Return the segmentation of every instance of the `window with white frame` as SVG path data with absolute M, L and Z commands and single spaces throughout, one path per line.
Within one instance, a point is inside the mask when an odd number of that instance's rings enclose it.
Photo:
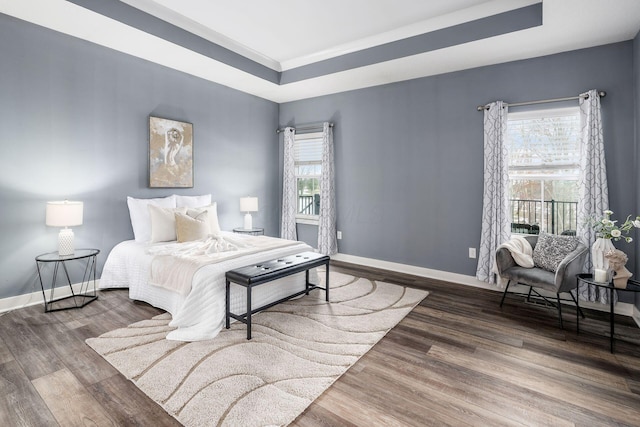
M 320 131 L 315 133 L 296 134 L 294 144 L 295 172 L 297 187 L 297 201 L 296 222 L 301 223 L 317 224 L 319 216 L 320 202 L 320 181 L 322 169 L 322 141 L 323 135 Z
M 577 223 L 578 180 L 580 157 L 580 120 L 579 107 L 508 113 L 507 138 L 509 154 L 509 201 L 512 218 L 512 233 L 538 234 L 540 230 L 555 234 L 575 234 Z

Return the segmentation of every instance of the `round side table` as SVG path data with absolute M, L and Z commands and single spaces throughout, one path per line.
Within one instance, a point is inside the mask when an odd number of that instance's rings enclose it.
M 43 295 L 45 312 L 50 312 L 77 308 L 81 308 L 98 298 L 96 291 L 96 257 L 101 251 L 97 249 L 76 249 L 73 254 L 60 256 L 58 252 L 52 252 L 38 255 L 35 259 L 38 272 L 38 276 Z M 84 271 L 82 279 L 79 283 L 80 287 L 79 292 L 75 292 L 67 266 L 68 262 L 79 262 L 84 263 Z M 66 287 L 56 287 L 57 279 L 61 267 L 70 290 L 71 295 L 56 298 L 54 294 L 56 289 L 60 291 Z M 53 270 L 51 280 L 51 284 L 48 290 L 45 287 L 43 280 L 43 269 L 46 264 L 53 264 Z M 64 305 L 55 303 L 73 299 L 73 305 L 69 304 Z M 54 304 L 60 306 L 54 308 Z M 49 296 L 47 299 L 47 292 Z

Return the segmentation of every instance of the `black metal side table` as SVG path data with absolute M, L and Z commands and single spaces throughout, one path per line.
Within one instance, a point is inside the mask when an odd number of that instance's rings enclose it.
M 613 292 L 616 291 L 638 293 L 640 293 L 640 282 L 635 280 L 629 279 L 625 288 L 618 288 L 614 286 L 612 281 L 606 283 L 594 281 L 592 274 L 577 274 L 577 293 L 579 296 L 579 290 L 581 283 L 583 283 L 595 286 L 604 291 L 609 293 L 610 310 L 610 349 L 611 353 L 614 353 L 614 306 Z M 579 316 L 577 316 L 577 331 L 579 334 Z
M 96 258 L 100 251 L 97 249 L 78 249 L 71 255 L 61 256 L 56 252 L 41 254 L 35 258 L 39 279 L 43 294 L 45 312 L 50 312 L 83 307 L 98 298 L 96 291 Z M 85 261 L 84 270 L 79 293 L 75 293 L 72 284 L 68 268 L 66 263 L 71 261 Z M 64 297 L 55 298 L 54 293 L 60 266 L 62 267 L 66 280 L 72 294 Z M 42 269 L 45 263 L 53 263 L 53 270 L 50 290 L 46 291 L 42 276 Z M 66 305 L 54 308 L 52 304 L 65 300 L 73 299 L 73 305 Z M 91 284 L 92 286 L 92 291 L 89 290 Z M 47 293 L 49 293 L 49 297 L 47 300 Z
M 264 228 L 254 228 L 250 229 L 238 228 L 234 228 L 233 231 L 234 233 L 250 235 L 264 235 Z

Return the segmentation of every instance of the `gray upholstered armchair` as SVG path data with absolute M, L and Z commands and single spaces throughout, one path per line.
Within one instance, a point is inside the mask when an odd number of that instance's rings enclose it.
M 548 303 L 557 307 L 559 318 L 560 328 L 563 328 L 561 305 L 560 300 L 572 301 L 578 306 L 574 296 L 570 291 L 577 287 L 576 275 L 582 272 L 588 253 L 588 249 L 583 243 L 578 243 L 577 247 L 562 259 L 554 272 L 537 267 L 527 268 L 517 265 L 507 248 L 499 248 L 496 253 L 496 264 L 499 275 L 504 279 L 508 280 L 500 305 L 502 306 L 510 284 L 517 283 L 529 286 L 528 301 L 531 297 L 532 292 L 536 293 L 535 297 L 542 298 Z M 556 301 L 551 301 L 533 289 L 540 288 L 556 294 Z M 531 245 L 535 249 L 539 236 L 533 235 L 525 237 Z M 571 295 L 571 300 L 561 299 L 559 294 L 567 292 Z M 581 310 L 580 314 L 584 317 Z

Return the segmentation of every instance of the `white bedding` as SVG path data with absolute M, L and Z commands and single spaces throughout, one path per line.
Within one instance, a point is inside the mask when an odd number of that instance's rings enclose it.
M 129 288 L 130 298 L 143 301 L 169 312 L 173 319 L 170 325 L 178 328 L 167 335 L 168 339 L 183 341 L 194 341 L 214 338 L 224 325 L 225 311 L 225 272 L 240 267 L 302 252 L 313 250 L 307 244 L 300 242 L 287 246 L 260 252 L 248 251 L 246 255 L 223 260 L 217 263 L 205 265 L 194 274 L 190 292 L 185 296 L 173 291 L 148 283 L 154 256 L 148 252 L 150 247 L 159 247 L 129 240 L 122 242 L 114 247 L 106 260 L 99 284 L 99 289 L 118 288 Z M 299 273 L 253 289 L 252 304 L 254 308 L 282 298 L 304 288 L 305 274 Z M 238 285 L 231 284 L 231 312 L 242 313 L 246 312 L 246 289 Z M 246 238 L 248 242 L 256 236 L 244 236 L 222 231 L 222 235 L 233 239 Z M 268 237 L 262 239 L 274 239 Z

